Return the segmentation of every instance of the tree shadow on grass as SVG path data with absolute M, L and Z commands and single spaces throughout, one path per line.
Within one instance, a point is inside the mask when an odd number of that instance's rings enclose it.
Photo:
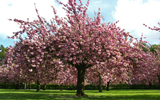
M 33 99 L 43 99 L 50 100 L 61 99 L 69 97 L 72 98 L 73 96 L 72 95 L 62 94 L 39 94 L 35 93 L 37 94 L 27 93 L 1 93 L 0 95 L 0 99 L 4 99 L 2 100 L 7 99 L 14 99 L 18 100 Z
M 160 100 L 160 96 L 146 95 L 136 95 L 126 96 L 128 95 L 124 96 L 126 95 L 123 95 L 119 96 L 96 96 L 88 97 L 87 100 Z
M 103 96 L 95 96 L 89 95 L 89 97 L 76 97 L 74 93 L 67 93 L 69 94 L 65 93 L 67 94 L 59 93 L 55 94 L 49 93 L 48 94 L 44 93 L 45 94 L 41 93 L 39 94 L 37 93 L 0 93 L 0 99 L 4 99 L 2 100 L 9 99 L 21 100 L 30 99 L 36 99 L 51 100 L 160 100 L 160 96 L 158 95 L 132 95 L 126 96 L 128 95 L 124 96 L 126 95 L 115 96 L 111 96 L 107 95 Z
M 3 90 L 1 89 L 2 94 L 4 92 L 12 93 L 13 92 L 17 93 L 16 92 L 22 93 L 21 92 L 25 93 L 29 92 L 30 93 L 75 93 L 76 95 L 76 89 L 75 91 L 73 90 L 74 91 L 68 90 L 61 90 L 63 91 L 57 90 L 42 90 L 41 88 L 40 92 L 37 92 L 36 89 L 28 90 L 27 88 L 26 90 L 22 89 L 12 89 L 6 90 L 8 89 Z
M 76 95 L 76 89 L 75 91 L 65 90 L 59 91 L 61 90 L 55 90 L 57 91 L 53 90 L 55 91 L 51 90 L 42 90 L 39 92 L 46 93 L 75 93 Z

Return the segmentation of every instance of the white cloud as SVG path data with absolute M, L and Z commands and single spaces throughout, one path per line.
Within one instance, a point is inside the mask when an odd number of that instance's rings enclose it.
M 149 27 L 158 26 L 158 22 L 160 22 L 160 15 L 159 11 L 160 7 L 160 1 L 158 0 L 145 0 L 147 2 L 144 2 L 144 0 L 122 0 L 118 0 L 116 8 L 116 10 L 113 15 L 115 19 L 121 21 L 118 24 L 120 27 L 126 29 L 126 31 L 131 32 L 132 35 L 139 38 L 141 36 L 142 32 L 146 38 L 147 36 L 147 39 L 146 40 L 153 44 L 154 43 L 160 43 L 159 37 L 160 39 L 160 33 L 155 31 L 150 30 L 143 25 L 144 23 L 149 26 L 151 26 Z
M 62 5 L 59 5 L 56 0 L 0 0 L 0 12 L 1 16 L 0 21 L 0 37 L 6 38 L 8 36 L 12 36 L 13 32 L 19 31 L 19 25 L 16 23 L 12 21 L 7 20 L 16 18 L 18 19 L 27 20 L 27 18 L 29 18 L 31 22 L 33 19 L 37 19 L 37 15 L 35 10 L 34 3 L 36 3 L 36 6 L 39 12 L 40 16 L 44 17 L 44 18 L 48 19 L 48 21 L 54 16 L 53 11 L 51 7 L 52 6 L 54 6 L 57 11 L 57 13 L 60 17 L 64 17 L 66 14 L 64 10 L 62 9 Z M 95 0 L 93 1 L 91 0 L 89 6 L 88 11 L 94 13 L 95 10 L 97 12 L 100 6 L 102 13 L 104 9 L 109 6 L 105 1 L 107 0 Z M 58 0 L 65 4 L 69 1 L 67 0 Z M 87 0 L 82 0 L 84 5 L 87 3 Z M 79 2 L 79 0 L 76 1 Z
M 54 16 L 53 11 L 51 7 L 52 6 L 54 6 L 57 11 L 57 14 L 62 17 L 66 16 L 65 15 L 65 12 L 58 3 L 57 4 L 55 0 L 3 0 L 1 1 L 0 2 L 0 12 L 1 16 L 0 21 L 0 37 L 6 38 L 8 36 L 12 36 L 12 32 L 15 32 L 19 30 L 19 25 L 17 23 L 10 21 L 8 21 L 9 18 L 13 19 L 15 18 L 25 20 L 28 18 L 30 19 L 30 21 L 34 19 L 37 19 L 37 15 L 35 10 L 34 3 L 36 3 L 36 6 L 39 12 L 40 16 L 41 16 L 49 20 L 50 19 Z M 62 2 L 67 3 L 66 0 L 61 0 Z

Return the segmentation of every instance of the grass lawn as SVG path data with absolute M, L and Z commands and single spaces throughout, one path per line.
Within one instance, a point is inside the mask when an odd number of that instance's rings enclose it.
M 41 90 L 40 92 L 36 92 L 36 90 L 24 90 L 6 89 L 0 89 L 0 99 L 3 100 L 37 100 L 160 100 L 160 90 L 112 90 L 108 91 L 104 90 L 103 91 L 102 93 L 99 93 L 98 90 L 85 90 L 85 93 L 89 96 L 87 97 L 75 97 L 76 91 L 72 90 L 62 90 L 64 91 L 56 90 Z

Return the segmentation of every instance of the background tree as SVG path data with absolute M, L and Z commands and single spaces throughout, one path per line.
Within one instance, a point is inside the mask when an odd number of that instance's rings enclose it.
M 27 39 L 29 38 L 22 39 L 21 37 L 19 38 L 21 41 L 16 43 L 14 47 L 9 47 L 8 50 L 6 57 L 7 64 L 3 62 L 3 66 L 5 66 L 11 70 L 10 72 L 12 72 L 11 75 L 7 77 L 13 77 L 10 79 L 16 81 L 17 85 L 18 84 L 20 83 L 17 81 L 22 81 L 21 78 L 23 79 L 23 82 L 29 82 L 33 81 L 36 82 L 37 86 L 37 91 L 40 91 L 40 83 L 44 83 L 45 84 L 57 78 L 58 72 L 59 71 L 63 69 L 63 66 L 61 62 L 57 59 L 51 57 L 49 53 L 47 53 L 47 50 L 49 49 L 46 49 L 43 42 L 44 42 L 43 38 L 40 37 L 41 35 L 34 37 L 34 39 Z M 41 40 L 42 41 L 37 41 L 37 40 Z M 12 74 L 13 73 L 15 73 L 15 75 Z
M 6 53 L 8 49 L 6 48 L 2 45 L 0 47 L 0 62 L 4 59 L 5 59 L 6 56 L 5 51 Z M 0 65 L 2 65 L 1 62 Z

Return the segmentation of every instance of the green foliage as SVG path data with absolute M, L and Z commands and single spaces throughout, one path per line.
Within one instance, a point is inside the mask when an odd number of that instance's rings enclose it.
M 160 48 L 160 45 L 158 45 L 154 44 L 154 46 L 153 44 L 151 48 L 150 46 L 150 51 L 154 53 L 156 53 L 156 49 Z
M 145 47 L 142 47 L 143 51 L 146 52 L 150 49 L 150 46 L 145 43 L 140 43 Z
M 15 89 L 16 88 L 16 84 L 11 84 L 7 83 L 9 84 L 4 84 L 0 83 L 0 89 Z M 24 88 L 24 85 L 23 84 L 19 84 L 19 88 L 22 89 Z
M 5 52 L 7 52 L 8 48 L 5 48 L 2 44 L 0 47 L 0 61 L 3 61 L 1 60 L 5 59 L 6 55 Z M 1 63 L 0 64 L 1 66 Z
M 110 87 L 113 89 L 129 89 L 130 88 L 128 84 L 120 84 L 122 83 L 115 85 L 111 84 Z
M 15 89 L 16 87 L 16 85 L 14 84 L 0 84 L 0 89 Z M 47 84 L 46 87 L 46 89 L 60 89 L 60 86 L 56 84 Z M 71 85 L 65 85 L 64 84 L 63 89 L 70 89 L 74 87 Z M 36 89 L 37 87 L 37 85 L 35 84 L 31 84 L 31 89 Z M 19 84 L 19 88 L 22 89 L 24 88 L 24 84 Z M 26 89 L 29 89 L 29 85 L 27 83 Z M 41 85 L 40 88 L 43 89 L 43 85 Z M 76 87 L 75 86 L 75 88 L 76 88 Z
M 141 84 L 130 85 L 126 84 L 121 84 L 113 85 L 115 84 L 110 84 L 110 89 L 150 89 L 150 86 L 149 85 Z M 16 85 L 14 84 L 0 84 L 0 89 L 15 89 L 16 87 Z M 46 89 L 54 89 L 52 90 L 57 89 L 55 90 L 60 89 L 60 85 L 54 84 L 47 84 L 46 87 Z M 98 86 L 92 85 L 94 84 L 90 84 L 85 86 L 85 90 L 98 90 Z M 71 85 L 63 85 L 63 89 L 66 90 L 76 90 L 77 88 L 77 86 Z M 36 89 L 37 87 L 37 85 L 35 84 L 31 84 L 31 89 Z M 158 86 L 156 85 L 152 85 L 152 89 L 158 89 Z M 24 84 L 19 84 L 19 88 L 22 89 L 24 88 Z M 102 89 L 104 90 L 107 88 L 104 86 L 102 86 Z M 29 89 L 29 85 L 28 86 L 27 84 L 26 89 Z M 43 85 L 42 84 L 40 88 L 43 89 Z
M 112 84 L 109 86 L 113 89 L 150 89 L 150 86 L 145 84 L 136 84 L 132 85 L 124 84 L 119 84 L 115 85 Z M 151 88 L 154 89 L 158 89 L 158 86 L 156 85 L 152 85 Z
M 6 48 L 2 45 L 0 47 L 0 58 L 5 59 L 5 52 L 9 49 Z
M 85 90 L 98 90 L 98 87 L 100 86 L 96 86 L 92 84 L 87 85 L 85 86 Z M 105 89 L 107 88 L 104 86 L 102 86 L 103 91 Z

